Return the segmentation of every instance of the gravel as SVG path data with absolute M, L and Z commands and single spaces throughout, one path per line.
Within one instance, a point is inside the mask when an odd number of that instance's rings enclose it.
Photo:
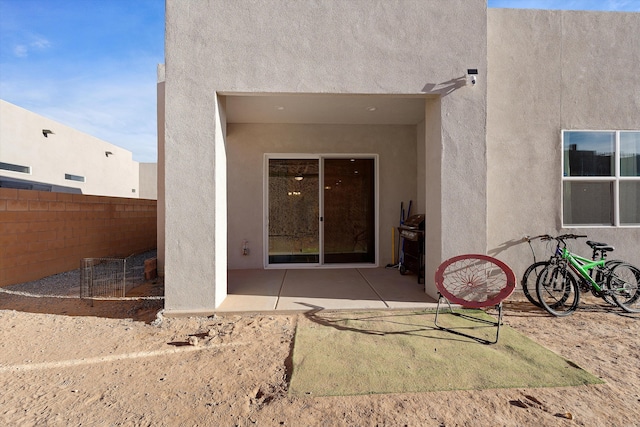
M 37 295 L 68 296 L 72 296 L 79 297 L 79 293 L 81 280 L 81 269 L 77 269 L 48 276 L 41 279 L 3 287 L 0 290 L 5 290 L 15 292 L 20 292 Z M 127 264 L 136 267 L 140 267 L 144 268 L 144 260 L 158 256 L 157 255 L 157 249 L 127 257 Z M 145 279 L 141 277 L 141 282 Z

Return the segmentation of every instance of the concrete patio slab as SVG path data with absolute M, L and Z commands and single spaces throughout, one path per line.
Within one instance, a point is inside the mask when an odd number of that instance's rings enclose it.
M 410 275 L 402 276 L 397 269 L 391 269 L 377 268 L 375 269 L 359 269 L 360 272 L 370 285 L 386 304 L 391 308 L 434 308 L 437 301 L 425 293 L 424 288 L 424 284 L 418 284 L 416 275 Z
M 216 311 L 275 311 L 286 270 L 264 270 L 228 270 L 228 296 Z
M 381 268 L 347 269 L 249 270 L 228 270 L 228 295 L 216 312 L 285 311 L 307 311 L 319 309 L 339 310 L 346 309 L 390 309 L 411 308 L 422 309 L 435 307 L 435 301 L 424 292 L 424 284 L 418 284 L 416 275 L 401 276 L 397 270 Z
M 328 309 L 387 308 L 387 306 L 369 285 L 357 269 L 315 269 L 313 270 L 288 270 L 277 306 L 277 310 L 307 310 L 319 308 Z

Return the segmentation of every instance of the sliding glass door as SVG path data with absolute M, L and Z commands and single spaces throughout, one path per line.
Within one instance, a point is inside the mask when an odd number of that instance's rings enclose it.
M 268 265 L 303 264 L 312 265 L 376 263 L 375 158 L 360 158 L 320 156 L 316 158 L 268 158 L 268 184 L 266 189 L 268 202 L 267 239 Z

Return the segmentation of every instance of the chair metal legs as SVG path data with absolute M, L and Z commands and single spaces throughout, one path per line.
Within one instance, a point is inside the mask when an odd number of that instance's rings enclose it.
M 475 340 L 484 344 L 494 344 L 498 342 L 501 323 L 502 325 L 502 302 L 501 302 L 495 306 L 498 311 L 498 321 L 496 322 L 472 316 L 466 313 L 456 312 L 453 309 L 449 300 L 440 294 L 438 294 L 438 300 L 434 322 L 436 327 L 454 334 L 470 338 Z M 438 317 L 442 298 L 446 301 L 451 314 L 477 323 L 481 323 L 496 326 L 496 335 L 494 341 L 490 341 L 483 338 L 470 335 L 451 328 L 444 327 L 438 324 Z

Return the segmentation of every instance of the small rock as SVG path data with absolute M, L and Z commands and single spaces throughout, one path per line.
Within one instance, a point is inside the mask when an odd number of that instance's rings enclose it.
M 563 418 L 570 420 L 574 419 L 573 418 L 573 415 L 569 412 L 565 412 L 567 413 L 559 413 L 555 414 L 556 417 Z
M 190 336 L 188 341 L 190 345 L 194 346 L 198 346 L 199 344 L 199 342 L 198 337 L 194 336 Z

